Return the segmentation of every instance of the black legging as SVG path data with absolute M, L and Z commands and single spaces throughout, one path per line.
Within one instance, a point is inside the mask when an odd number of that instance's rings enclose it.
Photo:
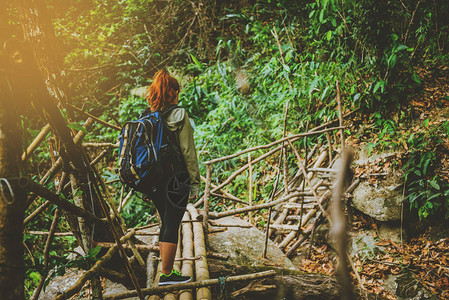
M 172 176 L 172 174 L 164 176 L 160 181 L 153 192 L 149 195 L 158 210 L 161 220 L 161 227 L 159 237 L 159 241 L 163 242 L 178 243 L 178 233 L 180 224 L 185 211 L 190 191 L 190 180 L 187 171 L 181 171 Z

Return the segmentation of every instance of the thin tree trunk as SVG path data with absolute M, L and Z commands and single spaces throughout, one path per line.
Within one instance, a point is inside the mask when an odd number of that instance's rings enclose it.
M 25 277 L 23 257 L 23 226 L 25 195 L 23 189 L 18 186 L 18 179 L 21 175 L 25 175 L 21 167 L 22 141 L 20 121 L 18 116 L 16 104 L 20 103 L 23 99 L 17 94 L 18 87 L 16 75 L 20 77 L 16 72 L 9 74 L 5 72 L 0 72 L 0 191 L 0 299 L 24 299 L 24 290 L 23 286 Z M 7 24 L 3 24 L 9 20 L 0 12 L 0 30 L 7 28 Z M 0 60 L 4 63 L 9 57 L 0 51 Z M 3 4 L 0 4 L 0 11 L 2 9 Z

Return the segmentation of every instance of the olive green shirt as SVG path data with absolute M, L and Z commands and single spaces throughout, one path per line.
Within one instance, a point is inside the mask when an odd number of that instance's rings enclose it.
M 198 196 L 200 191 L 200 174 L 196 150 L 194 142 L 193 131 L 187 112 L 184 108 L 177 107 L 170 111 L 165 118 L 165 122 L 169 130 L 177 132 L 179 136 L 180 146 L 182 154 L 183 155 L 190 178 L 191 189 L 190 194 L 192 196 Z

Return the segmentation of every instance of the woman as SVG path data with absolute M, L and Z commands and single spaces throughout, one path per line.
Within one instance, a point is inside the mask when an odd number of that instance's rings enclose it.
M 148 196 L 154 203 L 159 213 L 161 220 L 161 227 L 159 237 L 159 246 L 162 266 L 159 285 L 164 285 L 188 282 L 192 279 L 188 276 L 183 276 L 173 269 L 177 247 L 179 227 L 186 208 L 188 197 L 191 201 L 198 196 L 200 189 L 200 175 L 196 151 L 194 143 L 193 132 L 187 112 L 182 108 L 176 106 L 180 89 L 178 81 L 165 70 L 160 70 L 155 74 L 154 79 L 146 94 L 146 98 L 151 111 L 161 111 L 165 125 L 173 134 L 178 154 L 179 161 L 172 163 L 171 167 L 166 169 L 158 184 Z M 182 185 L 182 182 L 187 182 L 187 185 Z

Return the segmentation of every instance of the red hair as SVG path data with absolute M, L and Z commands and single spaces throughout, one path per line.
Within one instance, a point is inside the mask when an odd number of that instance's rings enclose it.
M 177 104 L 178 96 L 180 89 L 178 81 L 174 78 L 165 70 L 159 70 L 155 75 L 152 83 L 148 89 L 145 95 L 147 101 L 152 111 L 162 110 L 166 106 L 173 104 Z

